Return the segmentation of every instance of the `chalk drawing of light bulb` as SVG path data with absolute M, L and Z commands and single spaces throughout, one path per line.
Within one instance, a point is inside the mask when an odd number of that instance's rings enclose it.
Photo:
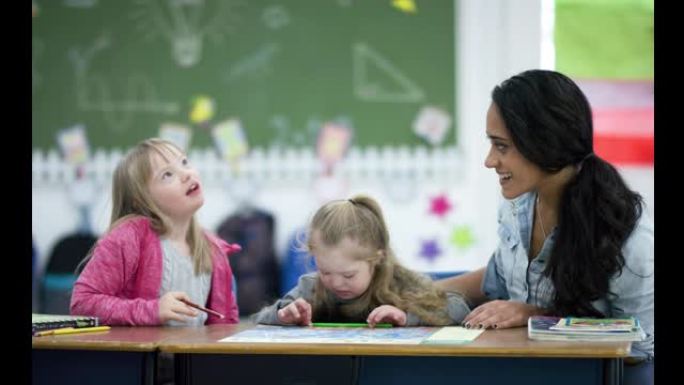
M 172 56 L 177 65 L 184 68 L 189 68 L 197 64 L 201 60 L 205 36 L 216 44 L 221 42 L 225 36 L 235 31 L 240 18 L 238 9 L 245 4 L 241 0 L 136 0 L 137 5 L 130 18 L 136 19 L 138 23 L 137 28 L 144 33 L 144 39 L 149 41 L 157 37 L 162 37 L 170 42 Z
M 178 114 L 179 106 L 176 102 L 161 100 L 158 96 L 158 90 L 145 74 L 137 71 L 130 72 L 125 80 L 113 79 L 105 73 L 91 71 L 92 63 L 99 54 L 112 48 L 113 43 L 108 34 L 104 33 L 95 39 L 93 43 L 83 47 L 73 47 L 68 50 L 68 56 L 73 65 L 74 70 L 76 106 L 79 110 L 101 113 L 104 121 L 114 133 L 126 132 L 133 122 L 136 115 L 143 113 L 170 115 Z

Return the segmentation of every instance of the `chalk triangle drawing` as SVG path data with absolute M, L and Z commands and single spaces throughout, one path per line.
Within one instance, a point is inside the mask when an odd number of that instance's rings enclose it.
M 372 102 L 389 102 L 406 103 L 421 102 L 425 97 L 423 90 L 386 58 L 366 44 L 357 42 L 353 47 L 353 84 L 355 96 L 362 100 Z

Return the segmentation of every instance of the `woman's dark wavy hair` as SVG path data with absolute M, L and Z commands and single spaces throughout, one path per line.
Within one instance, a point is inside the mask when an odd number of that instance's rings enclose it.
M 569 165 L 578 165 L 579 171 L 566 187 L 561 198 L 556 239 L 544 273 L 553 282 L 554 290 L 550 314 L 605 317 L 591 302 L 609 296 L 609 280 L 615 273 L 621 273 L 625 263 L 621 250 L 641 214 L 641 196 L 629 189 L 616 169 L 593 153 L 593 128 L 591 108 L 584 94 L 573 81 L 561 73 L 545 70 L 529 70 L 512 77 L 493 89 L 492 98 L 502 117 L 515 145 L 525 158 L 548 172 L 556 172 Z

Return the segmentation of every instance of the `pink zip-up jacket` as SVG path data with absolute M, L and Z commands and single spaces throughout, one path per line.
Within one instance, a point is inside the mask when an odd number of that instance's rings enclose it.
M 75 283 L 72 295 L 70 307 L 71 314 L 97 316 L 101 324 L 110 325 L 160 325 L 159 312 L 159 295 L 162 279 L 162 264 L 163 258 L 160 238 L 151 227 L 149 219 L 145 217 L 136 217 L 119 224 L 101 239 L 97 243 L 92 256 Z M 213 250 L 212 261 L 211 288 L 206 306 L 225 315 L 224 320 L 209 313 L 206 324 L 239 322 L 238 308 L 232 288 L 233 275 L 227 256 L 241 250 L 238 244 L 230 244 L 205 231 Z

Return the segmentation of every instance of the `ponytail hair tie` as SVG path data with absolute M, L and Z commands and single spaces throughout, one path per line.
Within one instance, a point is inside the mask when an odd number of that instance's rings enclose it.
M 226 243 L 223 248 L 227 255 L 230 255 L 241 251 L 242 249 L 242 247 L 238 244 L 234 243 L 232 244 Z
M 595 153 L 593 151 L 591 152 L 590 152 L 581 159 L 578 163 L 578 172 L 582 170 L 583 165 L 586 160 L 590 158 L 595 157 Z

